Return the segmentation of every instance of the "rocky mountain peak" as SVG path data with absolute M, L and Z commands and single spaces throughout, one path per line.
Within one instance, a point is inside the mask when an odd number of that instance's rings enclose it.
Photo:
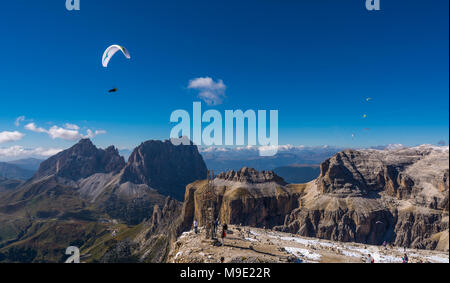
M 79 142 L 70 148 L 59 153 L 42 162 L 34 178 L 41 178 L 46 176 L 55 175 L 73 180 L 78 180 L 92 175 L 96 173 L 107 173 L 120 171 L 125 165 L 125 161 L 119 154 L 117 149 L 112 146 L 109 147 L 105 150 L 97 148 L 89 139 L 81 139 Z
M 119 154 L 119 150 L 114 146 L 112 145 L 108 147 L 104 150 L 107 152 L 115 154 Z
M 205 179 L 207 174 L 207 168 L 198 150 L 197 146 L 193 145 L 181 145 L 175 146 L 169 140 L 164 141 L 150 140 L 143 143 L 136 148 L 130 156 L 129 160 L 122 173 L 120 182 L 130 182 L 138 184 L 145 184 L 157 190 L 162 194 L 174 197 L 179 200 L 183 200 L 186 185 L 196 180 Z
M 260 183 L 275 182 L 281 184 L 286 184 L 286 182 L 272 171 L 257 171 L 256 169 L 247 167 L 243 167 L 243 168 L 237 171 L 232 170 L 227 172 L 223 172 L 216 176 L 218 177 L 216 178 L 232 181 L 255 184 Z

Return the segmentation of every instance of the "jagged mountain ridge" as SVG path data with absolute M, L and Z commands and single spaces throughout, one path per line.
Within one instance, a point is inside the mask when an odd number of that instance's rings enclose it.
M 126 163 L 113 146 L 100 150 L 87 139 L 83 139 L 72 147 L 42 162 L 34 177 L 14 190 L 0 191 L 0 258 L 6 254 L 7 259 L 22 261 L 45 261 L 59 252 L 55 250 L 72 243 L 66 243 L 63 236 L 53 240 L 54 247 L 45 247 L 51 250 L 47 257 L 36 247 L 35 238 L 41 229 L 63 229 L 66 239 L 77 239 L 78 235 L 71 235 L 79 229 L 64 230 L 72 225 L 95 227 L 95 233 L 89 234 L 89 238 L 79 239 L 80 243 L 104 236 L 110 222 L 118 220 L 120 224 L 128 226 L 124 232 L 146 227 L 146 222 L 151 220 L 155 207 L 181 208 L 181 204 L 173 199 L 166 205 L 168 197 L 161 192 L 175 193 L 181 187 L 182 195 L 186 185 L 197 177 L 206 177 L 206 167 L 195 146 L 184 146 L 180 148 L 166 142 L 148 141 L 134 151 L 145 157 L 141 163 L 132 158 L 130 163 Z M 13 244 L 19 241 L 22 243 L 19 247 L 34 257 L 15 258 L 13 250 L 18 249 Z M 178 168 L 184 168 L 171 177 L 170 183 L 164 183 L 169 177 L 158 174 L 158 164 L 169 173 Z M 162 227 L 160 222 L 155 222 L 149 235 L 155 233 L 163 235 L 165 228 L 156 229 L 155 223 Z M 158 150 L 161 143 L 167 149 L 156 157 L 151 154 Z M 140 179 L 127 180 L 131 173 L 140 173 Z M 159 185 L 158 190 L 140 181 L 140 180 Z M 160 260 L 168 251 L 158 256 L 154 255 L 146 257 Z M 105 251 L 104 247 L 92 260 L 98 260 Z M 169 239 L 167 232 L 160 241 L 166 241 L 167 246 Z M 167 226 L 172 224 L 172 217 L 168 222 L 160 221 Z M 139 168 L 140 171 L 129 171 L 130 167 Z M 182 175 L 187 172 L 195 177 Z M 169 159 L 170 165 L 163 165 Z M 173 184 L 178 184 L 175 188 L 169 187 Z M 180 213 L 172 214 L 162 215 L 174 215 L 178 217 Z M 183 156 L 184 151 L 188 152 L 188 156 Z M 157 162 L 150 162 L 155 157 Z
M 28 202 L 33 202 L 36 209 L 40 209 L 36 197 L 47 203 L 48 198 L 42 198 L 42 194 L 53 196 L 66 196 L 70 194 L 81 207 L 92 205 L 99 207 L 117 217 L 120 210 L 129 215 L 129 209 L 136 209 L 141 211 L 142 216 L 132 222 L 141 221 L 147 212 L 153 209 L 154 204 L 164 204 L 165 195 L 179 198 L 179 194 L 184 195 L 184 188 L 189 183 L 205 177 L 207 169 L 195 145 L 185 145 L 175 146 L 168 141 L 148 141 L 143 143 L 135 149 L 127 164 L 114 146 L 110 146 L 104 150 L 98 148 L 88 139 L 82 139 L 72 147 L 57 154 L 42 162 L 38 170 L 32 178 L 15 190 L 5 195 L 0 202 L 0 211 L 14 212 L 26 207 Z M 65 209 L 53 200 L 45 210 L 44 214 L 54 215 L 60 213 Z M 118 204 L 127 208 L 119 208 Z M 78 194 L 81 199 L 76 199 Z
M 301 205 L 288 216 L 284 224 L 279 230 L 292 232 L 307 236 L 342 241 L 352 241 L 373 244 L 381 244 L 384 240 L 399 246 L 419 248 L 448 250 L 448 218 L 449 192 L 448 174 L 449 158 L 448 147 L 419 146 L 420 147 L 391 150 L 346 150 L 323 162 L 321 166 L 321 174 L 317 180 L 309 184 L 300 200 Z
M 205 178 L 207 169 L 195 146 L 174 146 L 168 141 L 147 141 L 135 149 L 127 164 L 115 147 L 111 146 L 104 150 L 98 148 L 88 139 L 82 139 L 72 147 L 57 154 L 42 162 L 37 172 L 22 188 L 33 188 L 34 184 L 38 184 L 45 180 L 51 179 L 64 185 L 69 186 L 78 191 L 83 198 L 90 202 L 97 202 L 102 199 L 102 195 L 114 192 L 127 198 L 139 198 L 148 192 L 155 192 L 176 197 L 184 194 L 184 187 L 189 183 L 197 179 Z M 32 195 L 31 192 L 24 195 Z
M 49 176 L 54 175 L 76 181 L 82 178 L 88 177 L 96 173 L 107 173 L 120 171 L 125 165 L 125 161 L 122 156 L 120 156 L 117 150 L 113 145 L 104 150 L 103 149 L 99 149 L 88 139 L 82 139 L 72 147 L 57 154 L 42 162 L 33 179 L 37 179 Z
M 322 238 L 337 241 L 366 243 L 378 245 L 385 241 L 401 246 L 418 248 L 448 250 L 448 192 L 449 188 L 448 147 L 421 146 L 413 148 L 402 148 L 391 150 L 347 150 L 340 152 L 321 164 L 321 174 L 316 180 L 302 185 L 284 185 L 268 181 L 256 184 L 247 180 L 246 174 L 231 172 L 220 174 L 212 183 L 217 196 L 214 205 L 216 214 L 226 223 L 272 228 L 286 232 L 297 233 L 302 236 Z M 184 225 L 189 226 L 194 218 L 201 222 L 204 217 L 206 203 L 201 200 L 209 184 L 205 181 L 199 181 L 187 186 L 183 211 Z M 251 172 L 255 176 L 261 173 Z

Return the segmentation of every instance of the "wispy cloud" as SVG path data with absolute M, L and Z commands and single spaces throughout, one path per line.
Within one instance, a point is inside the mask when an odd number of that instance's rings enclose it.
M 26 117 L 24 116 L 20 116 L 16 118 L 15 123 L 14 123 L 16 127 L 19 127 L 21 122 L 25 121 Z
M 38 133 L 45 133 L 49 135 L 53 139 L 60 139 L 72 141 L 84 138 L 93 138 L 98 135 L 102 134 L 106 134 L 106 131 L 100 130 L 92 131 L 91 129 L 87 129 L 86 134 L 79 133 L 80 127 L 74 124 L 67 123 L 62 127 L 57 126 L 53 126 L 48 130 L 44 128 L 36 126 L 36 123 L 30 123 L 25 125 L 25 129 Z
M 67 129 L 75 130 L 79 130 L 80 128 L 79 126 L 74 124 L 68 123 L 66 123 L 65 126 Z
M 17 131 L 9 132 L 11 131 L 2 131 L 4 132 L 0 132 L 0 143 L 11 142 L 20 140 L 26 135 Z
M 108 133 L 104 130 L 99 130 L 93 131 L 89 129 L 87 131 L 87 135 L 83 136 L 86 138 L 92 138 L 98 135 L 103 134 L 105 134 Z
M 194 89 L 199 91 L 198 97 L 204 101 L 209 105 L 217 105 L 221 104 L 226 96 L 225 95 L 226 86 L 220 78 L 216 83 L 211 77 L 199 77 L 189 81 L 188 89 Z

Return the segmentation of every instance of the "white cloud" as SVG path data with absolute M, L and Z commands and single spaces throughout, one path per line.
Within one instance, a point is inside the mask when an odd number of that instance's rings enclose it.
M 2 131 L 4 132 L 0 132 L 0 143 L 15 141 L 21 140 L 24 136 L 24 134 L 17 131 L 12 132 L 6 131 Z
M 56 126 L 52 126 L 48 131 L 49 136 L 53 139 L 57 139 L 72 140 L 77 140 L 83 137 L 82 136 L 77 130 L 72 130 L 63 128 Z
M 219 79 L 216 83 L 212 78 L 208 77 L 199 77 L 201 78 L 196 78 L 189 81 L 188 89 L 194 89 L 199 91 L 198 97 L 204 101 L 209 105 L 217 105 L 222 103 L 225 96 L 226 85 Z
M 26 125 L 25 124 L 25 129 L 35 132 L 40 133 L 48 133 L 48 131 L 43 128 L 37 127 L 35 123 L 30 123 Z
M 25 126 L 25 129 L 38 133 L 46 133 L 53 139 L 60 139 L 72 141 L 84 138 L 92 138 L 98 135 L 102 134 L 106 134 L 106 131 L 100 130 L 93 131 L 90 129 L 87 130 L 86 136 L 79 132 L 80 127 L 74 124 L 67 123 L 62 127 L 57 126 L 53 126 L 48 130 L 41 127 L 37 127 L 35 123 L 30 123 Z
M 42 156 L 47 157 L 55 155 L 60 152 L 62 151 L 62 149 L 54 148 L 50 148 L 46 149 L 39 147 L 31 151 L 33 152 L 37 155 L 41 155 Z
M 24 116 L 20 116 L 16 118 L 15 123 L 14 123 L 16 127 L 19 127 L 21 122 L 25 121 L 26 117 Z
M 66 123 L 65 126 L 67 129 L 74 130 L 79 130 L 80 128 L 79 126 L 74 124 L 68 123 Z
M 37 158 L 48 157 L 54 155 L 62 151 L 62 149 L 54 148 L 50 148 L 46 149 L 41 147 L 35 148 L 25 148 L 21 146 L 13 146 L 6 148 L 0 148 L 0 158 L 3 159 L 9 159 L 14 158 L 21 159 L 19 158 L 39 157 Z

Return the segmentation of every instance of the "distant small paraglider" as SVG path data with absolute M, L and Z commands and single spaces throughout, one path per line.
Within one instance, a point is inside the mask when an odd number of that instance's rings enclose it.
M 370 128 L 364 128 L 365 131 L 370 131 Z
M 114 89 L 111 89 L 107 92 L 110 93 L 114 93 L 118 91 L 118 89 L 116 88 L 112 88 Z
M 366 98 L 366 101 L 369 102 L 373 99 L 369 97 L 370 98 Z

